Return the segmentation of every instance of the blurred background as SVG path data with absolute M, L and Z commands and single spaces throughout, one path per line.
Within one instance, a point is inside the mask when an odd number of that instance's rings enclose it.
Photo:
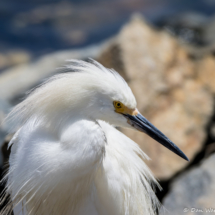
M 65 1 L 55 0 L 1 0 L 0 5 L 0 125 L 5 116 L 13 106 L 22 101 L 26 92 L 57 72 L 56 68 L 65 64 L 65 60 L 73 58 L 85 60 L 90 57 L 97 60 L 107 67 L 113 68 L 121 74 L 129 84 L 137 99 L 139 111 L 154 124 L 181 148 L 189 158 L 190 162 L 184 161 L 145 135 L 137 132 L 122 129 L 120 130 L 137 142 L 143 150 L 152 159 L 146 162 L 163 187 L 163 191 L 157 191 L 157 195 L 164 206 L 158 214 L 200 214 L 190 209 L 195 208 L 204 210 L 201 214 L 208 214 L 206 210 L 211 208 L 215 210 L 215 115 L 214 107 L 215 83 L 215 0 L 89 0 L 69 0 Z M 10 125 L 0 127 L 0 142 L 1 146 L 0 163 L 1 176 L 4 170 L 3 164 L 8 158 L 7 144 L 11 137 L 8 131 Z M 185 213 L 184 208 L 188 209 Z

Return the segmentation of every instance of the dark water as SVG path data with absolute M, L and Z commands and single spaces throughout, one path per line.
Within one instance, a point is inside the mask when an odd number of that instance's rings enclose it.
M 171 16 L 185 12 L 196 12 L 208 16 L 212 16 L 215 12 L 215 0 L 125 0 L 72 0 L 68 1 L 50 0 L 0 0 L 0 53 L 8 50 L 21 49 L 27 50 L 34 55 L 38 55 L 58 50 L 81 47 L 99 42 L 115 34 L 134 12 L 138 12 L 144 15 L 148 21 L 156 25 L 160 25 L 166 18 L 171 18 Z

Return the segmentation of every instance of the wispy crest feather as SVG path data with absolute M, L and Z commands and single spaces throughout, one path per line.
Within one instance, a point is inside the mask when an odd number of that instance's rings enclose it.
M 125 81 L 117 72 L 112 69 L 108 69 L 106 68 L 96 61 L 90 58 L 89 62 L 78 60 L 68 60 L 69 64 L 61 68 L 59 71 L 64 73 L 57 74 L 52 77 L 48 79 L 43 83 L 34 89 L 30 91 L 25 100 L 19 104 L 10 112 L 5 120 L 10 126 L 10 132 L 14 132 L 25 123 L 30 120 L 34 119 L 34 123 L 48 122 L 46 114 L 49 113 L 58 114 L 58 110 L 62 108 L 64 105 L 68 105 L 69 101 L 71 106 L 74 100 L 72 97 L 77 98 L 78 96 L 84 98 L 84 94 L 89 90 L 88 86 L 97 88 L 102 92 L 103 89 L 104 93 L 107 89 L 111 89 L 115 95 L 118 91 L 124 97 L 124 101 L 125 105 L 133 104 L 133 106 L 136 106 L 136 101 L 130 89 Z M 82 94 L 80 96 L 79 94 L 81 90 Z M 82 90 L 86 88 L 86 91 Z M 71 98 L 71 102 L 69 99 Z M 82 89 L 79 91 L 77 90 Z

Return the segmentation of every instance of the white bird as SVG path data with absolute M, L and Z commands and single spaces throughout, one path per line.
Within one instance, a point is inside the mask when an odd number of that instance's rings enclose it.
M 4 196 L 10 195 L 11 200 L 0 214 L 8 214 L 12 209 L 15 215 L 150 215 L 154 215 L 159 204 L 151 186 L 154 184 L 159 186 L 144 162 L 147 157 L 141 150 L 138 145 L 116 129 L 111 125 L 135 129 L 144 132 L 181 157 L 188 160 L 180 149 L 138 112 L 135 98 L 126 82 L 116 71 L 107 69 L 94 60 L 87 62 L 75 60 L 71 60 L 69 65 L 65 67 L 66 73 L 56 75 L 34 90 L 30 94 L 26 99 L 16 106 L 5 120 L 15 125 L 11 131 L 18 129 L 10 143 L 11 153 L 9 160 L 9 170 L 4 180 L 7 180 L 7 186 Z

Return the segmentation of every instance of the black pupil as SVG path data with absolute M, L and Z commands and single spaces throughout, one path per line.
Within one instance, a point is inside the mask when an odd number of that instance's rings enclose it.
M 120 107 L 121 106 L 120 103 L 117 103 L 117 106 Z

